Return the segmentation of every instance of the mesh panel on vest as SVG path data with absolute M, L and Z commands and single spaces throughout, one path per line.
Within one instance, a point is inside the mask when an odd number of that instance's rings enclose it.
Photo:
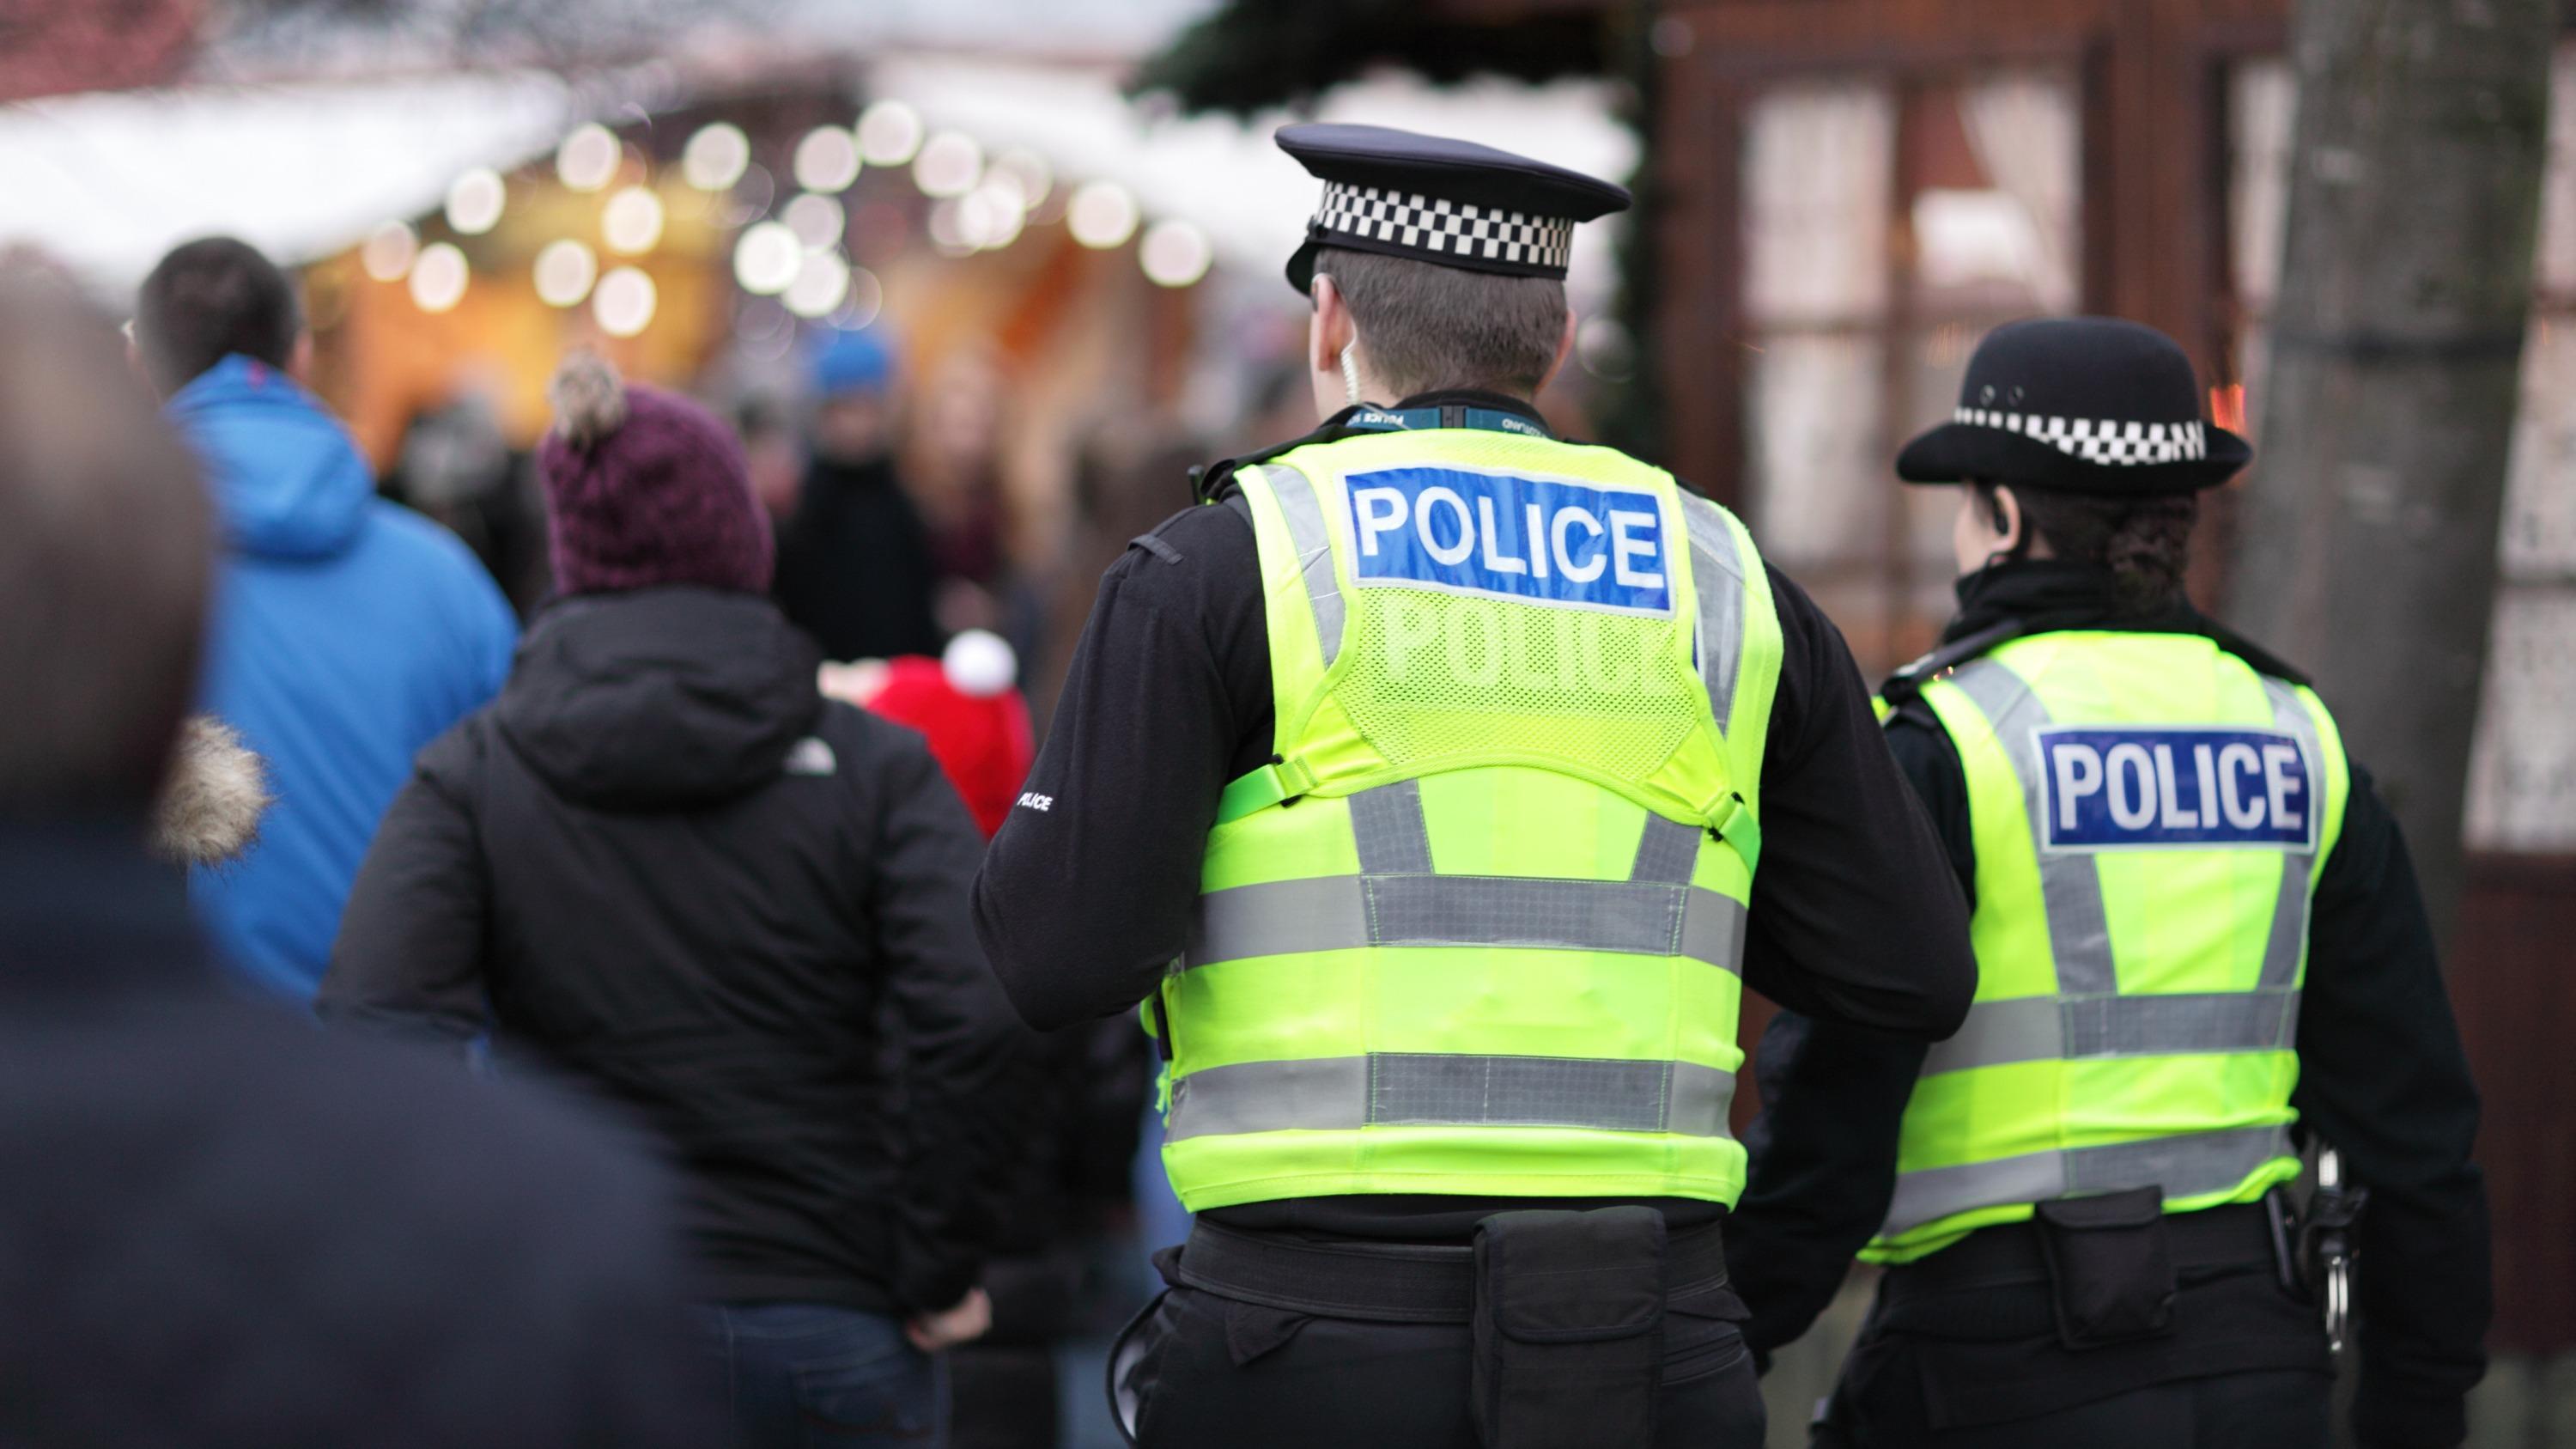
M 1396 767 L 1425 772 L 1445 758 L 1489 752 L 1502 730 L 1518 750 L 1553 756 L 1624 779 L 1647 779 L 1686 741 L 1704 705 L 1686 690 L 1652 687 L 1657 673 L 1687 667 L 1659 650 L 1668 628 L 1663 621 L 1382 587 L 1370 589 L 1354 666 L 1333 691 L 1355 727 Z
M 1491 753 L 1499 734 L 1519 752 L 1552 756 L 1615 778 L 1641 780 L 1655 773 L 1689 737 L 1705 706 L 1693 660 L 1673 652 L 1674 631 L 1665 619 L 1462 595 L 1396 585 L 1357 587 L 1354 666 L 1333 688 L 1350 721 L 1391 764 L 1410 773 L 1429 773 L 1447 759 Z M 1507 471 L 1531 465 L 1533 444 L 1510 433 L 1444 433 L 1447 464 Z

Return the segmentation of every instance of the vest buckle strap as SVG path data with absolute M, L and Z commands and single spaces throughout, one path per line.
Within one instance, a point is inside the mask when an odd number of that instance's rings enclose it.
M 1221 793 L 1215 823 L 1222 824 L 1237 820 L 1269 807 L 1293 801 L 1312 791 L 1318 781 L 1312 769 L 1301 759 L 1275 759 L 1229 783 Z

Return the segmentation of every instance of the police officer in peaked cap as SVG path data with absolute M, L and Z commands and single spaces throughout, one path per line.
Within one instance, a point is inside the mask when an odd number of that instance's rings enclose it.
M 1203 470 L 1198 503 L 1137 540 L 1107 572 L 1028 790 L 993 844 L 975 894 L 982 941 L 1021 1014 L 1041 1028 L 1138 1008 L 1165 1062 L 1165 1167 L 1196 1228 L 1160 1265 L 1169 1288 L 1120 1341 L 1111 1384 L 1123 1424 L 1146 1446 L 1756 1446 L 1763 1418 L 1720 1239 L 1746 1160 L 1729 1127 L 1743 985 L 1818 1017 L 1917 1041 L 1954 1031 L 1974 990 L 1963 904 L 1929 825 L 1883 744 L 1844 641 L 1727 512 L 1636 458 L 1554 436 L 1534 404 L 1574 336 L 1563 285 L 1574 226 L 1627 205 L 1619 187 L 1485 146 L 1371 127 L 1312 124 L 1277 137 L 1324 185 L 1289 279 L 1313 301 L 1307 356 L 1323 426 L 1304 437 Z
M 1999 328 L 1974 353 L 1955 418 L 1909 443 L 1896 467 L 1907 483 L 1963 485 L 1955 528 L 1960 608 L 1937 649 L 1884 687 L 1889 743 L 1932 815 L 1971 907 L 1980 986 L 1964 1029 L 1927 1049 L 1797 1015 L 1783 1015 L 1764 1044 L 1766 1140 L 1728 1244 L 1758 1351 L 1796 1339 L 1838 1286 L 1853 1253 L 1888 1267 L 1817 1440 L 1843 1446 L 2321 1446 L 2327 1444 L 2331 1319 L 2359 1309 L 2359 1441 L 2389 1447 L 2458 1445 L 2489 1311 L 2487 1204 L 2471 1151 L 2478 1107 L 2404 841 L 2323 703 L 2294 670 L 2194 610 L 2182 588 L 2197 497 L 2246 465 L 2245 442 L 2203 420 L 2191 363 L 2169 338 L 2127 321 L 2055 318 Z M 2335 1187 L 2293 1213 L 2284 1190 L 2319 1141 L 2336 1149 Z

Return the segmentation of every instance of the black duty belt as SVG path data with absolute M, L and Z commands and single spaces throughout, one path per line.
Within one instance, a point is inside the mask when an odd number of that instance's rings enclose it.
M 2026 1222 L 1988 1226 L 1973 1231 L 1964 1239 L 1915 1262 L 1890 1268 L 1881 1290 L 1890 1304 L 1952 1292 L 2048 1281 L 2050 1276 L 2036 1227 Z M 2176 1271 L 2277 1267 L 2281 1245 L 2276 1242 L 2272 1218 L 2264 1202 L 2166 1214 L 2163 1220 Z
M 1230 1299 L 1293 1311 L 1356 1320 L 1411 1323 L 1467 1323 L 1473 1320 L 1475 1260 L 1473 1247 L 1305 1240 L 1284 1234 L 1248 1232 L 1200 1219 L 1167 1277 L 1172 1281 Z M 1720 1225 L 1713 1223 L 1671 1234 L 1666 1243 L 1668 1298 L 1678 1301 L 1725 1287 L 1726 1269 Z

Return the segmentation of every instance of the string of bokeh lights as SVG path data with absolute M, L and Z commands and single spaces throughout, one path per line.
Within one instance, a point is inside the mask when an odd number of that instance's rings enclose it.
M 798 139 L 788 165 L 795 192 L 772 209 L 779 186 L 753 159 L 750 137 L 730 120 L 707 123 L 689 137 L 678 160 L 679 178 L 695 192 L 735 202 L 720 221 L 735 230 L 730 260 L 733 279 L 745 294 L 774 300 L 796 318 L 856 329 L 872 323 L 883 301 L 879 279 L 848 255 L 843 197 L 868 169 L 906 168 L 916 189 L 931 202 L 925 226 L 932 246 L 943 256 L 962 257 L 1010 248 L 1058 185 L 1046 160 L 1028 147 L 1010 147 L 988 158 L 981 143 L 960 130 L 930 130 L 914 106 L 889 98 L 867 106 L 852 127 L 819 126 Z M 650 177 L 610 190 L 626 167 L 627 148 L 607 126 L 587 121 L 566 134 L 555 151 L 555 176 L 571 193 L 603 193 L 596 246 L 579 236 L 551 239 L 535 253 L 531 279 L 541 303 L 562 310 L 588 303 L 599 328 L 610 337 L 634 337 L 651 325 L 659 301 L 651 275 L 631 260 L 653 252 L 665 234 L 666 204 Z M 1068 233 L 1083 248 L 1112 251 L 1136 239 L 1139 268 L 1152 283 L 1169 288 L 1191 287 L 1209 271 L 1214 251 L 1204 230 L 1184 218 L 1164 218 L 1147 225 L 1135 196 L 1118 182 L 1092 179 L 1073 188 L 1062 209 Z M 388 220 L 360 245 L 361 268 L 380 283 L 404 283 L 414 304 L 425 313 L 446 313 L 463 301 L 473 281 L 466 252 L 451 241 L 423 242 L 410 223 Z M 481 236 L 497 226 L 508 204 L 508 182 L 494 169 L 478 166 L 455 177 L 444 198 L 443 221 L 457 237 Z

